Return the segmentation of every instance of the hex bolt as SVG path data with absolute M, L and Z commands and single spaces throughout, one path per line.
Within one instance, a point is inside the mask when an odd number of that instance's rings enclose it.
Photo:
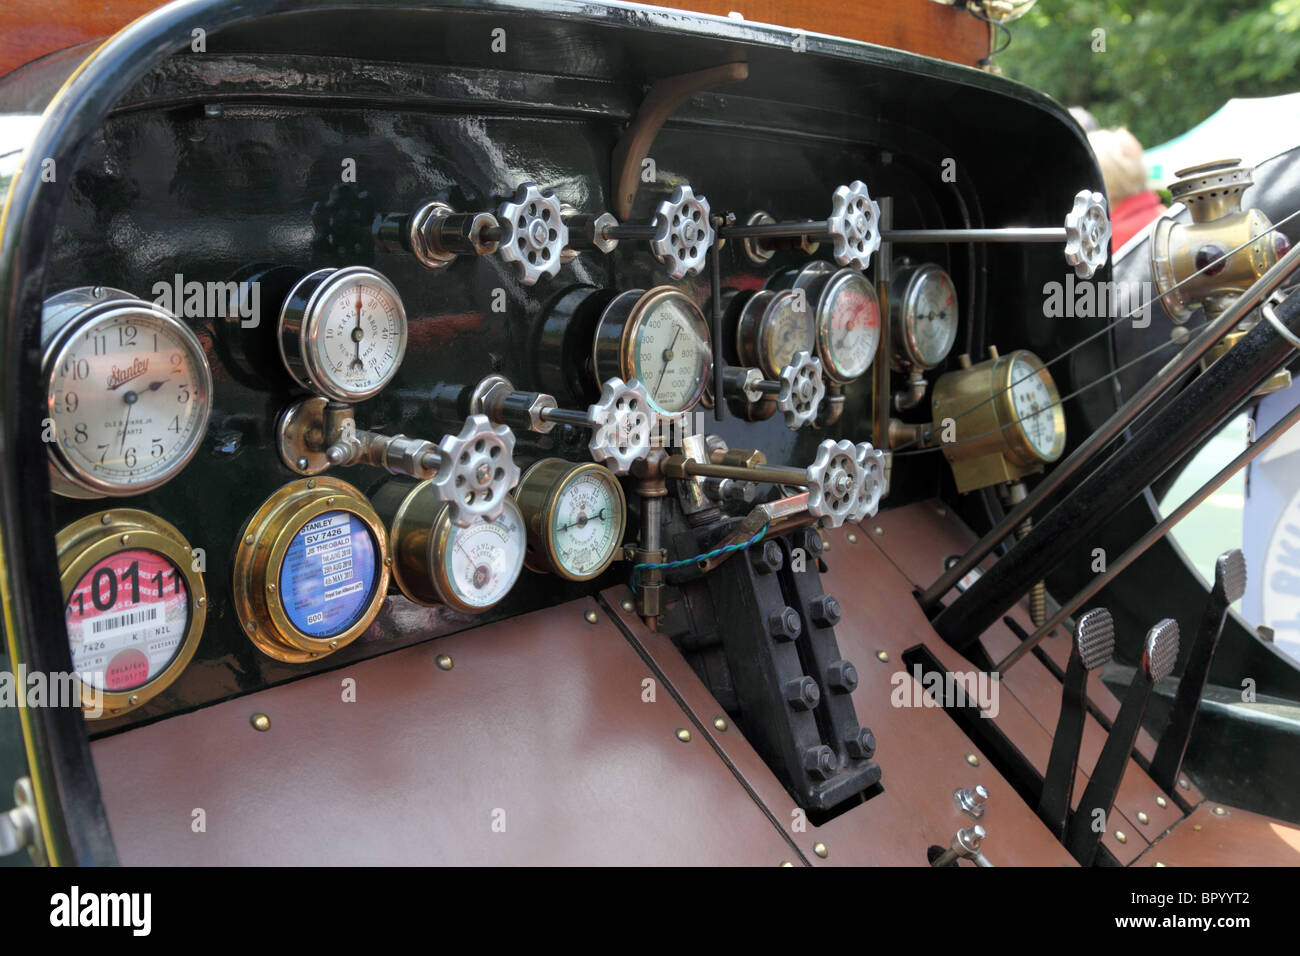
M 831 663 L 827 668 L 827 678 L 832 689 L 845 693 L 850 693 L 856 689 L 859 683 L 859 678 L 856 669 L 852 663 L 846 660 L 838 660 Z
M 797 612 L 788 606 L 772 613 L 768 619 L 768 632 L 770 636 L 779 641 L 792 641 L 800 636 L 802 629 L 802 623 Z
M 859 760 L 869 759 L 875 754 L 876 744 L 874 735 L 868 728 L 858 727 L 856 731 L 850 732 L 846 737 L 845 744 L 850 757 Z
M 834 752 L 829 746 L 823 745 L 808 748 L 804 751 L 803 760 L 804 767 L 811 777 L 818 780 L 825 780 L 833 776 L 837 768 L 836 758 Z
M 817 557 L 821 555 L 823 551 L 823 540 L 820 534 L 814 530 L 805 530 L 802 543 L 805 550 L 811 557 Z
M 796 711 L 809 711 L 816 707 L 820 700 L 820 691 L 815 681 L 812 677 L 806 675 L 787 681 L 784 687 L 784 693 L 787 701 Z
M 783 555 L 779 544 L 774 540 L 769 540 L 763 544 L 761 548 L 751 548 L 749 552 L 753 566 L 761 574 L 774 573 L 780 570 L 784 562 Z
M 830 595 L 822 595 L 811 601 L 809 609 L 812 620 L 820 627 L 833 627 L 841 620 L 842 614 L 841 608 L 837 599 Z
M 955 791 L 954 798 L 959 808 L 977 820 L 983 816 L 989 794 L 983 785 L 977 785 L 972 788 L 966 788 Z

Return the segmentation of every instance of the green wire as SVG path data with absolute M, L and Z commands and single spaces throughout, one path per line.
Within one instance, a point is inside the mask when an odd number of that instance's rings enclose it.
M 668 569 L 690 565 L 726 554 L 744 550 L 760 542 L 769 528 L 769 524 L 765 524 L 759 531 L 748 540 L 742 543 L 728 545 L 694 557 L 663 563 L 643 563 L 634 565 L 632 569 L 632 576 L 630 585 L 634 594 L 637 590 L 637 579 L 640 569 Z

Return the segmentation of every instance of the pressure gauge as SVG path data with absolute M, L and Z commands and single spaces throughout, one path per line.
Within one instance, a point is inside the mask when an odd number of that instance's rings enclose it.
M 815 316 L 811 309 L 800 306 L 805 304 L 789 290 L 774 291 L 765 289 L 755 292 L 744 301 L 737 319 L 736 332 L 737 353 L 743 366 L 760 368 L 769 380 L 778 378 L 783 368 L 791 364 L 796 352 L 815 350 Z
M 528 534 L 527 566 L 534 571 L 549 572 L 574 581 L 585 581 L 600 576 L 617 557 L 622 544 L 626 518 L 626 500 L 618 478 L 601 464 L 569 462 L 558 458 L 547 458 L 534 463 L 525 473 L 513 493 L 523 515 Z
M 204 351 L 193 332 L 166 310 L 116 289 L 82 287 L 59 293 L 44 303 L 42 330 L 46 415 L 53 424 L 53 440 L 47 443 L 53 491 L 69 497 L 133 496 L 156 488 L 178 473 L 193 458 L 206 432 L 211 406 L 212 376 Z
M 851 268 L 836 269 L 829 263 L 817 259 L 793 272 L 779 273 L 769 280 L 769 289 L 791 289 L 795 297 L 795 308 L 801 304 L 813 314 L 817 353 L 822 363 L 823 377 L 836 385 L 846 385 L 865 374 L 875 357 L 881 339 L 881 321 L 879 300 L 872 284 L 862 272 Z
M 407 343 L 407 321 L 404 306 L 393 284 L 370 268 L 354 266 L 340 269 L 322 269 L 305 276 L 291 290 L 282 307 L 278 327 L 278 339 L 281 356 L 293 379 L 303 387 L 338 402 L 355 403 L 375 396 L 393 379 L 401 364 Z
M 481 517 L 462 527 L 453 522 L 449 504 L 438 499 L 431 481 L 418 482 L 405 476 L 386 480 L 373 494 L 376 510 L 391 531 L 389 536 L 394 584 L 407 599 L 422 605 L 444 605 L 463 614 L 479 614 L 498 604 L 509 592 L 520 575 L 524 562 L 527 537 L 523 518 L 513 498 L 505 497 L 501 514 L 492 521 Z
M 165 521 L 144 511 L 122 509 L 90 515 L 59 531 L 56 542 L 69 647 L 86 718 L 117 717 L 140 706 L 170 685 L 193 657 L 203 630 L 207 601 L 202 575 L 195 569 L 191 547 L 178 530 Z
M 264 654 L 285 662 L 304 663 L 328 655 L 359 637 L 379 613 L 386 593 L 389 576 L 384 526 L 365 497 L 352 485 L 326 476 L 286 484 L 263 503 L 244 525 L 235 554 L 232 597 L 233 608 L 247 636 Z
M 932 394 L 933 427 L 952 469 L 960 492 L 1016 480 L 1060 458 L 1065 446 L 1065 418 L 1058 389 L 1041 360 L 1031 352 L 1022 349 L 1001 357 L 991 348 L 992 359 L 947 373 L 936 381 Z
M 896 270 L 891 288 L 890 303 L 892 339 L 895 345 L 893 364 L 898 371 L 928 370 L 936 367 L 946 359 L 956 341 L 959 315 L 955 286 L 950 276 L 938 265 L 927 263 L 918 265 L 906 265 Z
M 593 365 L 599 382 L 616 376 L 626 381 L 634 379 L 646 385 L 651 403 L 657 413 L 671 416 L 687 412 L 698 403 L 704 392 L 713 362 L 708 325 L 698 305 L 682 292 L 667 285 L 647 290 L 632 290 L 618 295 L 606 307 L 597 324 L 593 349 Z

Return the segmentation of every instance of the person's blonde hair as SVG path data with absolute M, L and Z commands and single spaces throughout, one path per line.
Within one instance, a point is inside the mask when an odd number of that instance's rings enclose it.
M 1147 173 L 1142 146 L 1129 130 L 1123 127 L 1097 130 L 1087 134 L 1101 169 L 1110 201 L 1113 205 L 1147 190 Z

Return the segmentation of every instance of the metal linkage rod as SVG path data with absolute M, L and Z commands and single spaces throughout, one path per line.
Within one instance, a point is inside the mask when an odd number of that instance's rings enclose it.
M 1265 381 L 1295 353 L 1295 347 L 1268 322 L 1259 323 L 1109 458 L 1042 517 L 1036 518 L 1034 529 L 933 619 L 934 629 L 959 651 L 975 643 L 983 632 L 1042 578 L 1091 537 L 1118 511 L 1206 437 L 1216 431 L 1250 401 L 1260 383 Z M 1300 296 L 1291 295 L 1276 308 L 1279 319 L 1290 329 L 1300 328 Z
M 827 220 L 784 222 L 724 227 L 718 231 L 721 238 L 732 239 L 756 238 L 763 239 L 809 237 L 819 241 L 827 241 L 832 238 L 829 232 L 830 227 Z
M 963 242 L 1007 243 L 1025 242 L 1030 243 L 1052 243 L 1063 244 L 1068 240 L 1065 227 L 1008 227 L 1002 228 L 883 230 L 882 237 L 885 241 L 907 243 L 940 243 Z
M 1237 299 L 1219 318 L 1212 322 L 1175 357 L 1160 376 L 1151 380 L 1086 439 L 1067 459 L 1053 467 L 1026 497 L 918 597 L 926 612 L 932 613 L 947 593 L 1005 539 L 1012 535 L 1021 522 L 1054 494 L 1067 488 L 1074 477 L 1104 448 L 1120 434 L 1173 383 L 1193 368 L 1209 350 L 1252 309 L 1275 291 L 1300 264 L 1300 246 L 1295 246 L 1284 258 Z
M 1098 593 L 1111 581 L 1165 535 L 1180 521 L 1221 487 L 1237 472 L 1265 450 L 1293 425 L 1300 421 L 1300 406 L 1297 406 L 1265 432 L 1171 513 L 1152 528 L 1118 558 L 1108 562 L 1106 571 L 1093 577 L 1088 585 L 1063 605 L 1056 613 L 992 669 L 1003 675 L 1044 638 Z

